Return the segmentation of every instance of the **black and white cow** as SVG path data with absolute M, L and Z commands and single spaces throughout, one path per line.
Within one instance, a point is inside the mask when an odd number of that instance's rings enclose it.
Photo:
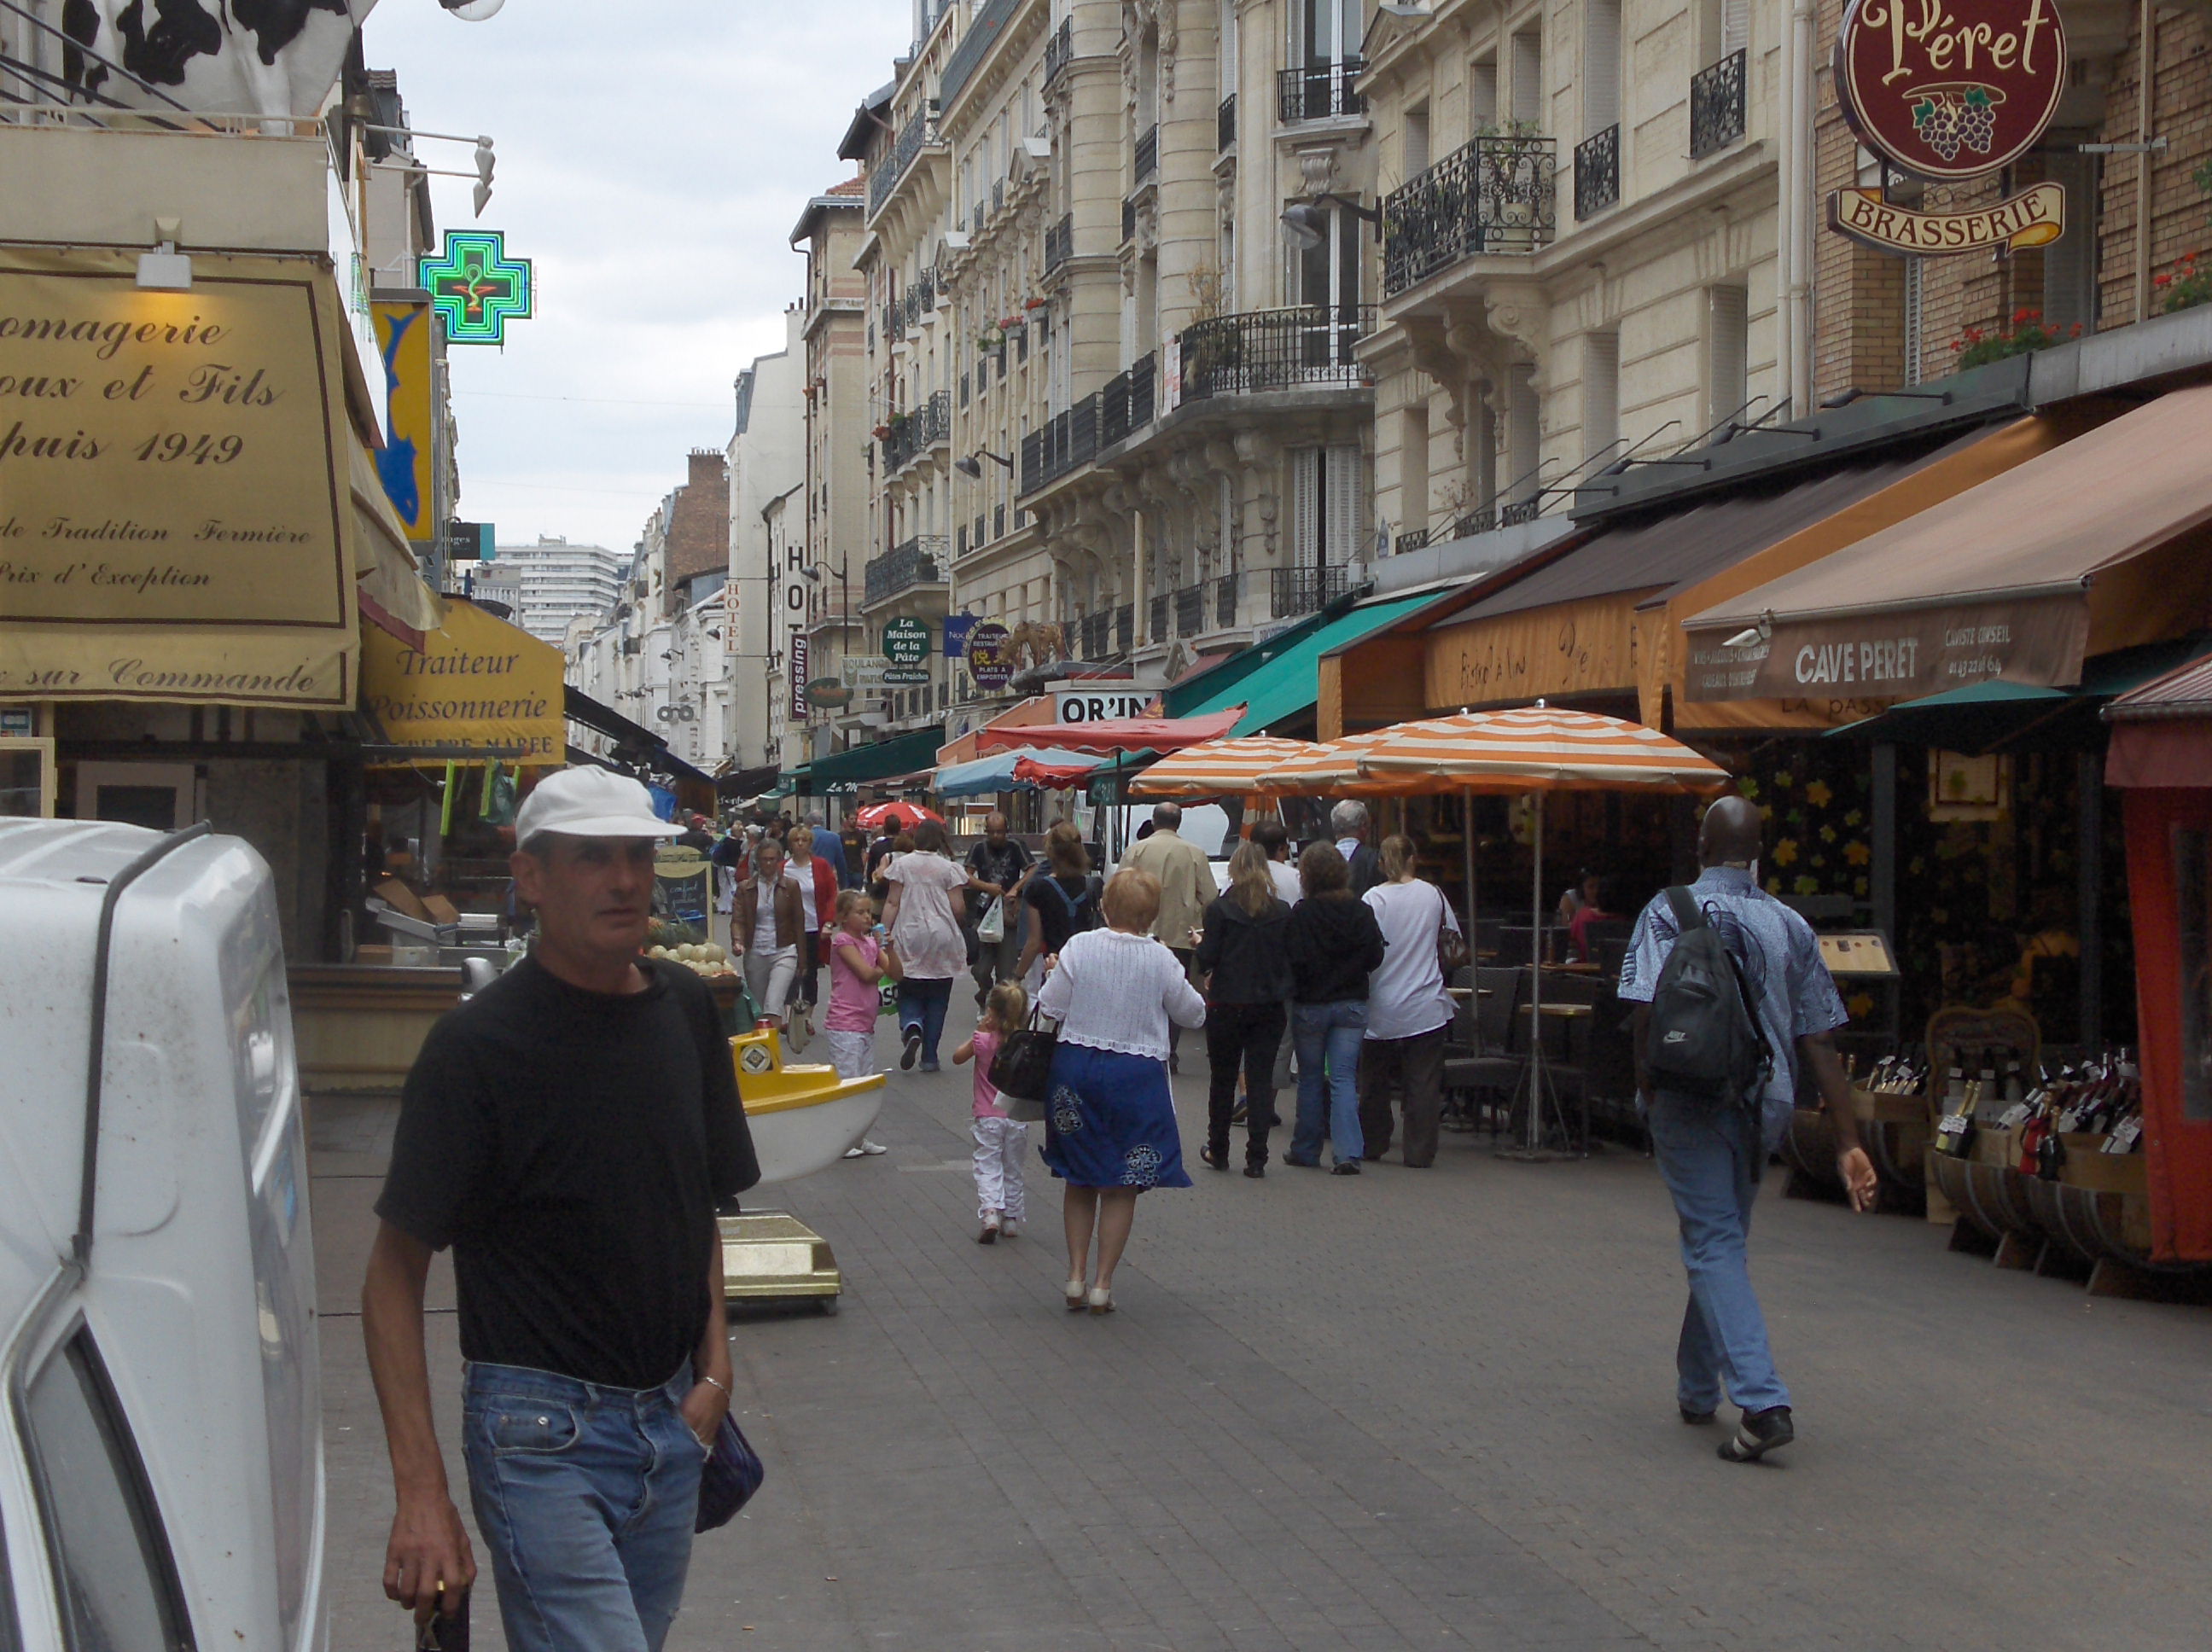
M 73 94 L 83 100 L 146 107 L 173 107 L 134 82 L 131 76 L 194 112 L 280 115 L 319 113 L 337 77 L 353 34 L 376 0 L 64 0 L 61 27 L 67 38 L 62 70 Z M 119 65 L 128 75 L 113 74 L 110 64 Z

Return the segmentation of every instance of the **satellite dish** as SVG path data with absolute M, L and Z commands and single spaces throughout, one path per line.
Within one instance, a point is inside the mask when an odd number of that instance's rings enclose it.
M 1280 216 L 1285 238 L 1293 247 L 1303 251 L 1320 246 L 1326 236 L 1327 210 L 1315 203 L 1299 203 L 1286 208 Z
M 460 20 L 471 22 L 487 21 L 496 15 L 502 9 L 506 0 L 440 0 L 441 5 L 452 15 Z

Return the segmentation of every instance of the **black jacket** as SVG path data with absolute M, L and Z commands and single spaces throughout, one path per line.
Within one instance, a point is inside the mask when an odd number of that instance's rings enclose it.
M 1358 844 L 1348 865 L 1351 892 L 1355 897 L 1364 896 L 1367 891 L 1385 881 L 1379 863 L 1379 854 L 1371 844 L 1363 841 Z
M 1273 897 L 1256 917 L 1225 895 L 1211 902 L 1205 914 L 1202 938 L 1194 956 L 1199 971 L 1212 974 L 1206 996 L 1211 1004 L 1241 1005 L 1279 1003 L 1291 995 L 1292 980 L 1284 940 L 1292 908 Z
M 1382 962 L 1387 947 L 1373 911 L 1363 900 L 1347 896 L 1328 896 L 1304 899 L 1292 909 L 1284 934 L 1294 983 L 1293 999 L 1301 1005 L 1365 999 L 1369 995 L 1368 975 Z

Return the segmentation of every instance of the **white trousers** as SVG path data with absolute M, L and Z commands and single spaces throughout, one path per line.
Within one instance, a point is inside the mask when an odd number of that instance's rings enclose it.
M 1027 1139 L 1027 1124 L 1003 1117 L 978 1116 L 973 1119 L 974 1170 L 978 1200 L 978 1221 L 996 1211 L 1006 1220 L 1025 1220 L 1025 1196 L 1022 1169 Z
M 798 954 L 795 946 L 764 951 L 748 951 L 742 958 L 743 973 L 748 987 L 763 1015 L 783 1018 L 798 968 Z
M 873 1058 L 873 1033 L 831 1029 L 825 1034 L 835 1069 L 841 1078 L 849 1079 L 869 1076 L 880 1071 Z

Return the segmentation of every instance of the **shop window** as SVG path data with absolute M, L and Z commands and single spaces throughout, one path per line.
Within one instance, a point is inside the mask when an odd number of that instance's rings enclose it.
M 0 817 L 52 817 L 54 810 L 55 784 L 54 743 L 51 738 L 0 737 Z
M 190 1644 L 175 1574 L 134 1446 L 88 1330 L 80 1327 L 48 1360 L 30 1384 L 24 1408 L 26 1427 L 61 1597 L 66 1640 L 71 1647 L 174 1648 Z
M 2175 827 L 2172 835 L 2174 885 L 2178 912 L 2178 961 L 2181 996 L 2180 1016 L 2181 1090 L 2184 1118 L 2197 1121 L 2212 1121 L 2212 833 L 2201 827 Z

